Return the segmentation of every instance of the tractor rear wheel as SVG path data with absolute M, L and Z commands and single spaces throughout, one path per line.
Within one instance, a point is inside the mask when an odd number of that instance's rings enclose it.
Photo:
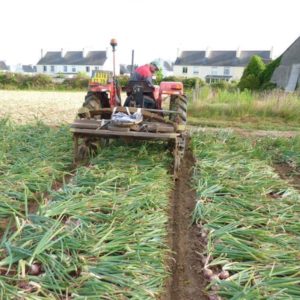
M 176 139 L 173 152 L 174 158 L 174 179 L 178 179 L 181 163 L 183 159 L 185 153 L 187 140 L 186 126 L 187 120 L 187 97 L 184 95 L 172 95 L 170 99 L 170 110 L 178 112 L 175 114 L 170 114 L 170 120 L 178 125 L 176 131 L 181 134 Z
M 170 110 L 177 111 L 178 113 L 177 115 L 173 114 L 170 115 L 170 120 L 177 123 L 177 124 L 186 125 L 187 121 L 187 97 L 184 95 L 172 95 L 170 99 Z
M 143 101 L 144 105 L 143 108 L 150 109 L 156 109 L 156 104 L 154 99 L 149 96 L 145 95 L 143 97 Z M 131 107 L 137 107 L 137 105 L 136 101 L 132 95 L 131 95 L 127 97 L 124 103 L 124 106 Z
M 75 154 L 78 159 L 80 160 L 84 160 L 94 155 L 98 152 L 99 149 L 104 147 L 109 143 L 109 139 L 108 138 L 104 138 L 98 139 L 90 137 L 87 137 L 82 140 L 82 142 L 78 147 L 77 153 Z M 100 110 L 102 107 L 101 96 L 102 98 L 104 103 L 104 107 L 108 102 L 108 108 L 109 106 L 108 97 L 106 100 L 106 93 L 103 97 L 100 93 L 88 92 L 85 98 L 83 105 L 84 108 L 90 110 L 88 111 L 93 111 Z M 89 119 L 90 117 L 86 115 L 82 118 L 86 118 Z M 95 118 L 99 116 L 94 117 Z
M 86 96 L 85 97 L 85 102 L 84 100 L 83 106 L 87 108 L 91 111 L 98 110 L 102 108 L 100 99 L 96 94 L 92 92 L 88 92 Z

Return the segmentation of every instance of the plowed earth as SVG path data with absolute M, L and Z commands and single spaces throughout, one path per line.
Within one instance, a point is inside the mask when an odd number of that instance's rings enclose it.
M 201 238 L 199 228 L 191 224 L 193 210 L 195 206 L 196 196 L 195 190 L 192 189 L 192 184 L 191 180 L 194 162 L 194 159 L 191 150 L 188 150 L 185 155 L 179 178 L 176 183 L 172 194 L 170 200 L 169 234 L 170 246 L 173 252 L 173 259 L 170 264 L 172 274 L 167 284 L 166 291 L 162 298 L 164 300 L 181 300 L 208 299 L 205 294 L 204 289 L 207 283 L 203 276 L 203 264 L 199 253 L 203 252 L 205 245 Z

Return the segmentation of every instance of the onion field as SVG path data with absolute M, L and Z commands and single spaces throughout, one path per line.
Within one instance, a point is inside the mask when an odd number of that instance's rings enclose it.
M 198 226 L 207 245 L 207 252 L 200 254 L 205 264 L 203 272 L 210 282 L 208 290 L 212 298 L 235 299 L 300 299 L 300 268 L 299 264 L 300 244 L 300 204 L 299 181 L 297 186 L 281 178 L 272 165 L 280 163 L 290 165 L 290 176 L 299 176 L 300 157 L 299 153 L 300 145 L 300 137 L 288 140 L 278 139 L 246 140 L 224 131 L 216 134 L 203 134 L 194 136 L 193 145 L 196 161 L 194 176 L 194 182 L 197 192 L 197 202 L 192 219 Z
M 74 164 L 72 138 L 68 123 L 72 121 L 77 108 L 82 104 L 82 95 L 74 93 L 42 93 L 0 92 L 0 103 L 10 102 L 0 113 L 0 300 L 31 300 L 97 300 L 155 299 L 162 300 L 271 300 L 300 299 L 300 175 L 300 136 L 274 137 L 236 134 L 229 130 L 210 130 L 194 128 L 190 133 L 189 142 L 178 180 L 173 179 L 173 157 L 166 144 L 153 142 L 125 142 L 121 140 L 112 141 L 87 161 Z M 17 96 L 21 102 L 6 101 Z
M 72 171 L 71 161 L 72 157 L 71 137 L 67 127 L 52 129 L 42 124 L 21 126 L 16 126 L 2 120 L 0 130 L 1 139 L 0 158 L 1 173 L 0 178 L 1 193 L 0 210 L 1 221 L 0 242 L 0 299 L 153 299 L 160 293 L 168 272 L 164 262 L 168 253 L 166 238 L 166 232 L 168 198 L 172 181 L 168 171 L 170 159 L 161 145 L 142 144 L 129 148 L 123 145 L 115 144 L 105 149 L 86 166 L 81 166 Z

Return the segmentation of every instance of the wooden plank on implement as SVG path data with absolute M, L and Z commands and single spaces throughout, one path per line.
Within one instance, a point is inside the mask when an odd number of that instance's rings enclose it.
M 175 128 L 177 128 L 173 126 L 175 125 L 158 122 L 152 121 L 154 122 L 142 122 L 142 123 L 138 125 L 134 125 L 127 127 L 124 128 L 120 126 L 108 125 L 105 129 L 108 128 L 109 130 L 120 131 L 129 131 L 129 130 L 145 132 L 156 132 L 167 133 L 171 133 L 175 132 Z M 92 120 L 89 122 L 82 122 L 76 121 L 70 125 L 71 128 L 92 129 L 99 130 L 100 128 L 104 130 L 104 126 L 102 128 L 100 122 L 92 122 Z
M 85 136 L 104 137 L 112 138 L 121 137 L 131 137 L 139 139 L 152 140 L 164 140 L 175 139 L 181 134 L 175 133 L 162 133 L 140 132 L 131 131 L 127 132 L 114 131 L 106 130 L 95 130 L 89 129 L 71 128 L 70 130 L 76 135 L 83 137 Z
M 143 122 L 143 125 L 145 125 L 145 130 L 150 132 L 154 132 L 169 133 L 175 132 L 175 128 L 173 125 L 159 122 Z
M 145 110 L 147 109 L 142 109 L 142 113 L 144 118 L 148 119 L 152 119 L 158 121 L 167 123 L 171 123 L 168 121 L 167 121 L 161 116 L 156 113 L 152 113 L 152 112 Z M 102 108 L 102 109 L 94 111 L 90 111 L 90 113 L 91 117 L 92 117 L 106 113 L 112 113 L 112 109 L 110 108 Z M 117 111 L 127 113 L 127 111 L 125 107 L 118 107 Z M 137 108 L 134 108 L 130 107 L 129 109 L 130 113 L 133 113 L 137 111 Z
M 78 124 L 86 124 L 84 123 L 93 124 L 99 125 L 101 124 L 101 120 L 89 119 L 75 119 L 73 124 L 77 123 Z
M 100 124 L 96 124 L 90 123 L 92 124 L 86 123 L 81 123 L 73 122 L 75 123 L 71 124 L 71 128 L 80 128 L 95 129 L 99 128 L 102 125 Z

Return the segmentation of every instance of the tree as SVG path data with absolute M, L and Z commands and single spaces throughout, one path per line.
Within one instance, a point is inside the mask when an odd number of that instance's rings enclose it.
M 260 79 L 260 77 L 262 73 L 265 69 L 266 67 L 261 57 L 254 55 L 250 60 L 250 61 L 244 71 L 242 77 L 238 86 L 242 90 L 246 89 L 253 90 L 259 89 L 261 84 Z
M 162 68 L 159 68 L 159 70 L 155 72 L 155 77 L 156 75 L 155 81 L 154 79 L 155 84 L 160 84 L 160 83 L 163 79 L 164 75 L 163 77 L 163 73 Z

